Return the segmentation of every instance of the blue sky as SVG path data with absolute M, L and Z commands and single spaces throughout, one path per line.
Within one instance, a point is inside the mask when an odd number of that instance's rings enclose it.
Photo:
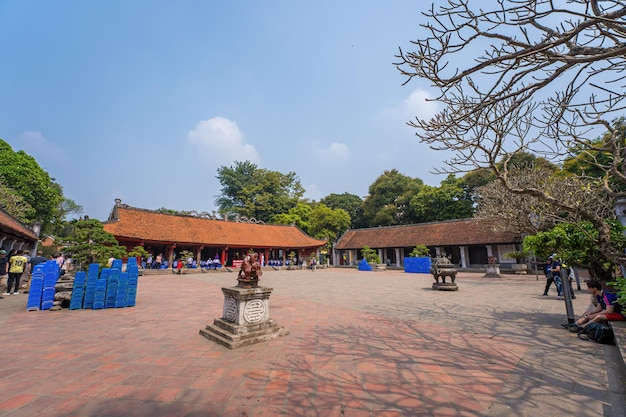
M 370 184 L 385 171 L 393 169 L 437 186 L 444 177 L 428 173 L 447 157 L 419 143 L 406 122 L 416 115 L 425 116 L 435 113 L 436 104 L 423 99 L 433 93 L 425 81 L 415 80 L 408 84 L 393 65 L 399 47 L 407 49 L 420 32 L 421 11 L 430 4 L 411 1 L 326 1 L 306 2 L 269 0 L 262 2 L 123 0 L 95 1 L 71 0 L 0 0 L 0 136 L 14 148 L 28 152 L 64 189 L 65 195 L 83 206 L 85 214 L 105 221 L 117 197 L 129 205 L 143 208 L 211 211 L 221 188 L 216 178 L 217 168 L 247 159 L 268 170 L 297 173 L 310 199 L 318 200 L 331 193 L 349 192 L 364 197 Z

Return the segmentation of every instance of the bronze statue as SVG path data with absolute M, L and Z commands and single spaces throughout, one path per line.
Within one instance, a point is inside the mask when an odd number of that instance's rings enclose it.
M 248 252 L 245 256 L 243 260 L 242 265 L 237 278 L 238 282 L 238 287 L 249 288 L 257 288 L 259 279 L 262 274 L 261 263 L 260 265 L 258 253 L 254 252 Z

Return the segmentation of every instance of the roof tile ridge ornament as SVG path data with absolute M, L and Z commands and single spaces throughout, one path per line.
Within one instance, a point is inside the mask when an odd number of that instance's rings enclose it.
M 247 216 L 241 216 L 238 214 L 236 214 L 236 219 L 234 220 L 238 223 L 258 224 L 265 224 L 265 222 L 261 220 L 257 220 L 256 218 L 252 217 L 248 218 Z
M 192 217 L 201 218 L 205 219 L 216 220 L 217 220 L 216 213 L 214 209 L 212 213 L 212 214 L 206 211 L 198 212 L 196 210 L 192 210 L 187 213 Z

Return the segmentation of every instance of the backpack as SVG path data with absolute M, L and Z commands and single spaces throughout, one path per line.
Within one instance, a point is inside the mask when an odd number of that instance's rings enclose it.
M 614 344 L 614 334 L 612 329 L 610 325 L 601 323 L 590 323 L 579 333 L 579 337 L 583 339 L 592 340 L 602 344 Z

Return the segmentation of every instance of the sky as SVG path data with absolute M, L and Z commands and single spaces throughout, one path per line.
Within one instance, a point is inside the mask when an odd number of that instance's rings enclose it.
M 329 194 L 346 192 L 365 197 L 371 184 L 385 171 L 393 169 L 436 187 L 445 177 L 430 172 L 444 163 L 445 152 L 431 150 L 416 139 L 414 130 L 405 124 L 416 116 L 427 117 L 439 110 L 436 102 L 425 100 L 436 94 L 424 80 L 412 80 L 409 84 L 393 64 L 400 47 L 410 50 L 410 41 L 420 34 L 421 11 L 430 4 L 412 1 L 302 1 L 118 0 L 95 1 L 73 0 L 0 0 L 0 137 L 15 149 L 27 152 L 64 188 L 64 195 L 84 207 L 83 214 L 105 221 L 118 197 L 125 203 L 139 208 L 213 211 L 221 187 L 216 178 L 218 168 L 247 160 L 262 168 L 283 173 L 296 172 L 306 192 L 305 197 L 318 201 Z

